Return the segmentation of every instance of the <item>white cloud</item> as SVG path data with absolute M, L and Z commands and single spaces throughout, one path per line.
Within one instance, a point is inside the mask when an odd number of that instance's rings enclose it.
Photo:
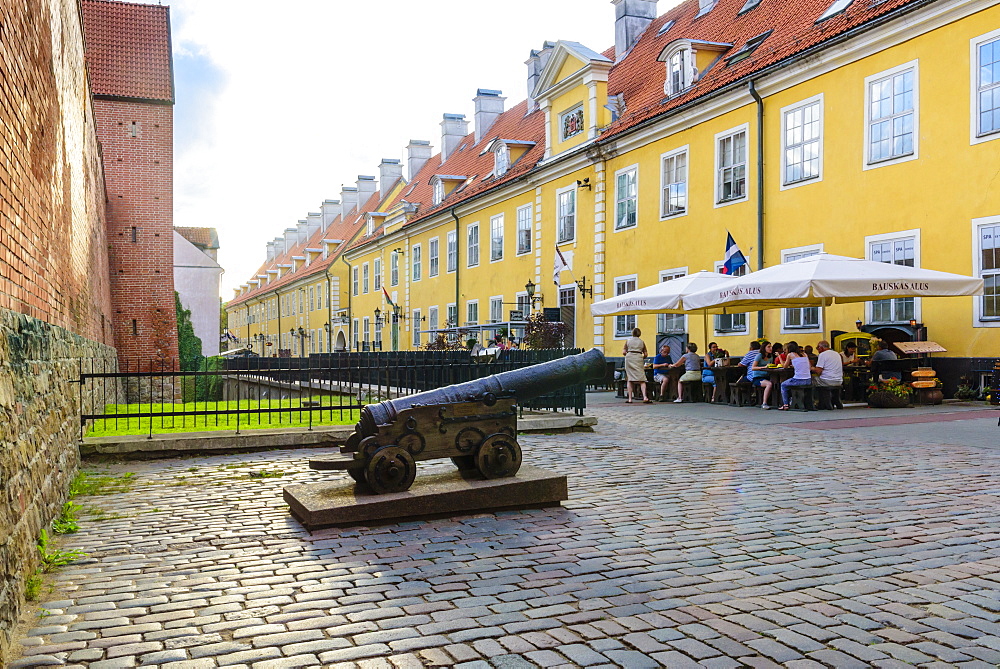
M 176 84 L 175 225 L 217 227 L 221 241 L 220 261 L 225 269 L 222 298 L 230 299 L 233 287 L 247 281 L 264 260 L 265 243 L 318 207 L 325 198 L 337 198 L 342 184 L 353 184 L 358 174 L 376 174 L 381 158 L 401 158 L 408 139 L 428 139 L 438 148 L 442 112 L 464 113 L 471 119 L 473 98 L 478 87 L 502 89 L 509 106 L 526 98 L 526 60 L 531 48 L 539 48 L 545 40 L 570 39 L 600 51 L 614 44 L 614 8 L 608 0 L 470 2 L 466 0 L 390 0 L 362 2 L 347 0 L 288 0 L 283 3 L 259 0 L 175 0 L 171 3 Z M 661 14 L 678 0 L 661 0 L 658 9 Z

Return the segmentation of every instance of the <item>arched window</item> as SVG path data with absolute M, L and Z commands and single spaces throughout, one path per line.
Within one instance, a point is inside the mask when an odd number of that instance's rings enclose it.
M 495 158 L 494 175 L 497 177 L 503 176 L 508 170 L 510 165 L 510 155 L 509 150 L 506 144 L 502 142 L 498 142 L 494 149 L 494 160 Z
M 657 59 L 666 64 L 666 75 L 664 87 L 664 93 L 668 96 L 676 96 L 691 86 L 698 80 L 699 72 L 696 65 L 695 50 L 689 41 L 683 40 L 667 46 Z

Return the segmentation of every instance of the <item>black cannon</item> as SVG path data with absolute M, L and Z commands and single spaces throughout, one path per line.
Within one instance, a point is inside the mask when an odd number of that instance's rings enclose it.
M 598 349 L 468 382 L 365 406 L 352 434 L 340 451 L 353 456 L 349 459 L 309 461 L 314 470 L 346 470 L 358 483 L 366 483 L 374 493 L 400 492 L 409 489 L 415 478 L 417 461 L 449 457 L 460 470 L 477 470 L 483 477 L 491 479 L 513 476 L 521 465 L 521 449 L 516 440 L 518 403 L 572 385 L 604 377 L 606 366 L 604 356 Z

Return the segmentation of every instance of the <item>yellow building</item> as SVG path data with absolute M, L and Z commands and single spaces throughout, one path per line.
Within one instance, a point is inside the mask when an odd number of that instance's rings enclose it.
M 437 330 L 494 331 L 538 309 L 554 309 L 571 328 L 571 344 L 618 355 L 631 327 L 639 325 L 647 341 L 712 338 L 735 355 L 755 337 L 810 342 L 858 327 L 895 342 L 925 335 L 959 358 L 1000 356 L 1000 243 L 1000 185 L 1000 6 L 985 0 L 803 0 L 790 4 L 753 0 L 689 0 L 657 17 L 656 0 L 616 0 L 616 45 L 600 53 L 573 41 L 547 42 L 528 59 L 528 99 L 508 109 L 499 91 L 478 90 L 472 132 L 462 115 L 443 115 L 440 152 L 433 155 L 428 142 L 410 142 L 408 173 L 388 196 L 361 207 L 357 235 L 337 251 L 338 261 L 323 269 L 331 285 L 343 286 L 328 312 L 346 315 L 344 345 L 356 349 L 381 340 L 384 349 L 424 346 Z M 705 333 L 700 319 L 682 316 L 590 317 L 591 302 L 723 263 L 727 232 L 739 243 L 753 270 L 821 251 L 984 277 L 987 295 L 975 298 L 899 299 L 826 309 L 797 309 L 710 318 Z M 235 302 L 250 309 L 269 286 L 250 283 Z M 241 339 L 256 332 L 252 324 L 239 330 Z M 553 278 L 557 263 L 569 266 Z

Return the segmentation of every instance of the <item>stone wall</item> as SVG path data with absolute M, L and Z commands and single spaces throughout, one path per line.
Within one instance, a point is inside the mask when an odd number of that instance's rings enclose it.
M 9 643 L 9 632 L 23 604 L 24 580 L 37 566 L 36 538 L 66 500 L 67 484 L 78 463 L 78 387 L 67 383 L 79 373 L 79 358 L 110 358 L 114 365 L 112 316 L 105 217 L 105 181 L 84 57 L 82 25 L 78 0 L 22 0 L 0 3 L 0 281 L 0 655 Z

